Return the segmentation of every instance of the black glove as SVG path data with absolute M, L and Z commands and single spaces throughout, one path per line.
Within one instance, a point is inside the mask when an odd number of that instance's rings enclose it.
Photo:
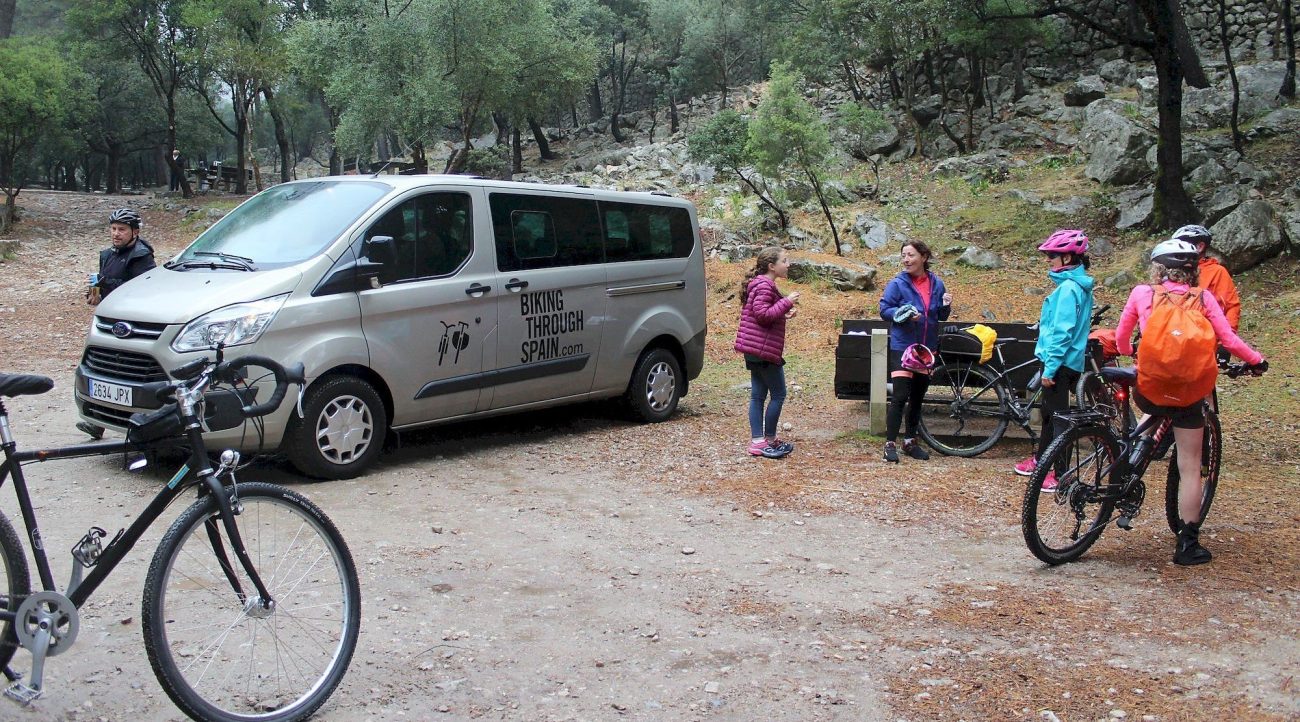
M 1269 365 L 1266 358 L 1257 364 L 1254 364 L 1248 367 L 1249 372 L 1254 376 L 1260 376 L 1267 372 Z

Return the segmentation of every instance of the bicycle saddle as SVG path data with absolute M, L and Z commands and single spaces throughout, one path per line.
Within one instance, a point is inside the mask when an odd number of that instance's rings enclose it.
M 1137 374 L 1137 367 L 1117 367 L 1107 366 L 1100 369 L 1100 374 L 1106 381 L 1119 383 L 1123 385 L 1131 385 L 1135 382 Z
M 47 377 L 36 375 L 6 374 L 0 373 L 0 397 L 14 397 L 22 395 L 35 395 L 44 393 L 52 389 L 54 385 L 53 380 Z

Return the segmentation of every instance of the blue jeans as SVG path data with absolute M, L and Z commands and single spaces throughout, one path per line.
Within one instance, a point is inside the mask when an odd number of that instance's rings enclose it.
M 777 434 L 779 417 L 786 397 L 786 385 L 783 365 L 769 363 L 759 367 L 750 369 L 751 377 L 751 392 L 749 408 L 749 420 L 752 440 L 762 437 L 775 438 Z M 770 402 L 764 412 L 764 402 L 770 394 Z

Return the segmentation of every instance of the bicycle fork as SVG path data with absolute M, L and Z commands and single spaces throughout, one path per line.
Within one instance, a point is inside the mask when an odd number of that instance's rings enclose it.
M 239 463 L 239 453 L 228 450 L 222 453 L 220 466 L 217 471 L 207 468 L 200 472 L 200 479 L 217 503 L 220 519 L 235 555 L 257 592 L 257 598 L 250 600 L 227 553 L 214 519 L 209 516 L 204 525 L 206 534 L 223 573 L 239 601 L 251 616 L 264 616 L 274 610 L 274 601 L 249 556 L 235 521 L 235 516 L 243 512 L 238 500 L 233 470 Z M 229 493 L 220 480 L 224 474 L 230 474 L 232 481 Z

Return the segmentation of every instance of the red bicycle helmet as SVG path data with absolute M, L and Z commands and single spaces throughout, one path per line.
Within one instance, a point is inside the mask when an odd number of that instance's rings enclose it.
M 1055 232 L 1042 244 L 1037 248 L 1040 252 L 1082 255 L 1087 253 L 1089 240 L 1081 230 L 1063 229 Z

